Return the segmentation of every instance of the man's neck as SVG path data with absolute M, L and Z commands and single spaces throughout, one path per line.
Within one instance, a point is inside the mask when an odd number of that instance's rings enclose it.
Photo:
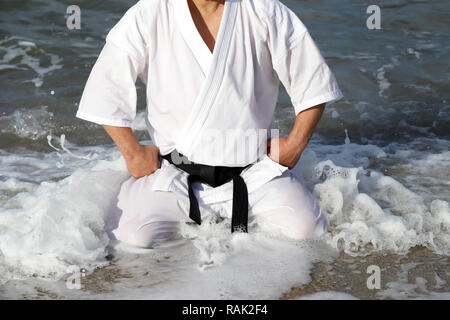
M 201 36 L 211 52 L 213 52 L 220 25 L 221 20 L 224 8 L 225 0 L 188 0 L 188 5 L 193 19 L 196 27 Z
M 224 5 L 225 1 L 225 0 L 188 0 L 192 2 L 193 2 L 202 15 L 203 16 L 208 16 L 215 13 L 220 7 Z

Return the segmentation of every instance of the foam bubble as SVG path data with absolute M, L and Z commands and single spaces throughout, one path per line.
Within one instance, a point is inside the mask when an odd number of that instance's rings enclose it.
M 335 110 L 333 110 L 331 116 L 333 119 L 339 118 L 339 113 Z

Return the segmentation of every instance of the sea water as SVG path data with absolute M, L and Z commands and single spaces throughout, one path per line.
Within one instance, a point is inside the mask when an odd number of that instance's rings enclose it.
M 331 228 L 320 240 L 294 241 L 252 227 L 249 234 L 229 234 L 229 221 L 208 221 L 200 226 L 184 225 L 179 238 L 152 249 L 141 249 L 110 241 L 104 230 L 106 218 L 115 202 L 120 185 L 129 175 L 119 152 L 99 126 L 75 118 L 78 103 L 86 80 L 104 42 L 105 34 L 135 1 L 78 1 L 81 11 L 81 30 L 68 30 L 66 24 L 68 1 L 33 0 L 25 3 L 2 1 L 0 7 L 0 298 L 174 298 L 247 299 L 298 298 L 311 299 L 398 298 L 450 298 L 450 277 L 448 257 L 450 253 L 450 154 L 449 57 L 450 49 L 449 5 L 447 1 L 384 1 L 381 7 L 381 30 L 370 30 L 365 26 L 367 5 L 360 1 L 284 1 L 305 23 L 336 76 L 345 98 L 327 108 L 313 138 L 301 158 L 300 167 L 307 185 L 327 215 Z M 293 125 L 294 113 L 286 92 L 281 90 L 276 113 L 277 125 L 285 135 Z M 133 128 L 141 141 L 150 143 L 144 120 L 145 98 L 143 85 L 138 82 L 139 111 Z M 380 289 L 368 289 L 368 266 L 380 267 L 381 285 Z

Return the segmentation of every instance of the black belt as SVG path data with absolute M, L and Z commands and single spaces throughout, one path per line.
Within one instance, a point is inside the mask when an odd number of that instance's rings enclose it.
M 187 180 L 190 205 L 189 215 L 191 219 L 200 225 L 201 223 L 201 217 L 198 202 L 193 192 L 192 185 L 195 182 L 201 182 L 206 183 L 214 188 L 222 185 L 232 180 L 233 182 L 233 204 L 232 211 L 231 232 L 238 231 L 248 232 L 247 223 L 248 225 L 248 191 L 244 179 L 239 175 L 246 167 L 237 167 L 215 166 L 204 165 L 191 162 L 185 157 L 176 151 L 161 157 L 175 166 L 189 174 Z

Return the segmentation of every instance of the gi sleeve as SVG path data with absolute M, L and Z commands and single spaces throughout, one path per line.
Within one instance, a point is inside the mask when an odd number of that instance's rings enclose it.
M 269 44 L 272 56 L 272 63 L 275 71 L 279 79 L 287 91 L 290 97 L 295 110 L 296 115 L 301 112 L 309 108 L 323 103 L 330 104 L 338 100 L 343 97 L 335 78 L 306 28 L 297 16 L 289 9 L 282 4 L 278 3 L 277 9 L 273 10 L 273 14 L 269 28 Z
M 137 94 L 135 84 L 138 76 L 140 76 L 145 68 L 145 53 L 146 45 L 140 31 L 137 13 L 137 7 L 132 7 L 109 33 L 106 39 L 106 43 L 101 52 L 90 74 L 83 93 L 76 116 L 79 118 L 99 124 L 123 127 L 130 127 L 136 115 Z

